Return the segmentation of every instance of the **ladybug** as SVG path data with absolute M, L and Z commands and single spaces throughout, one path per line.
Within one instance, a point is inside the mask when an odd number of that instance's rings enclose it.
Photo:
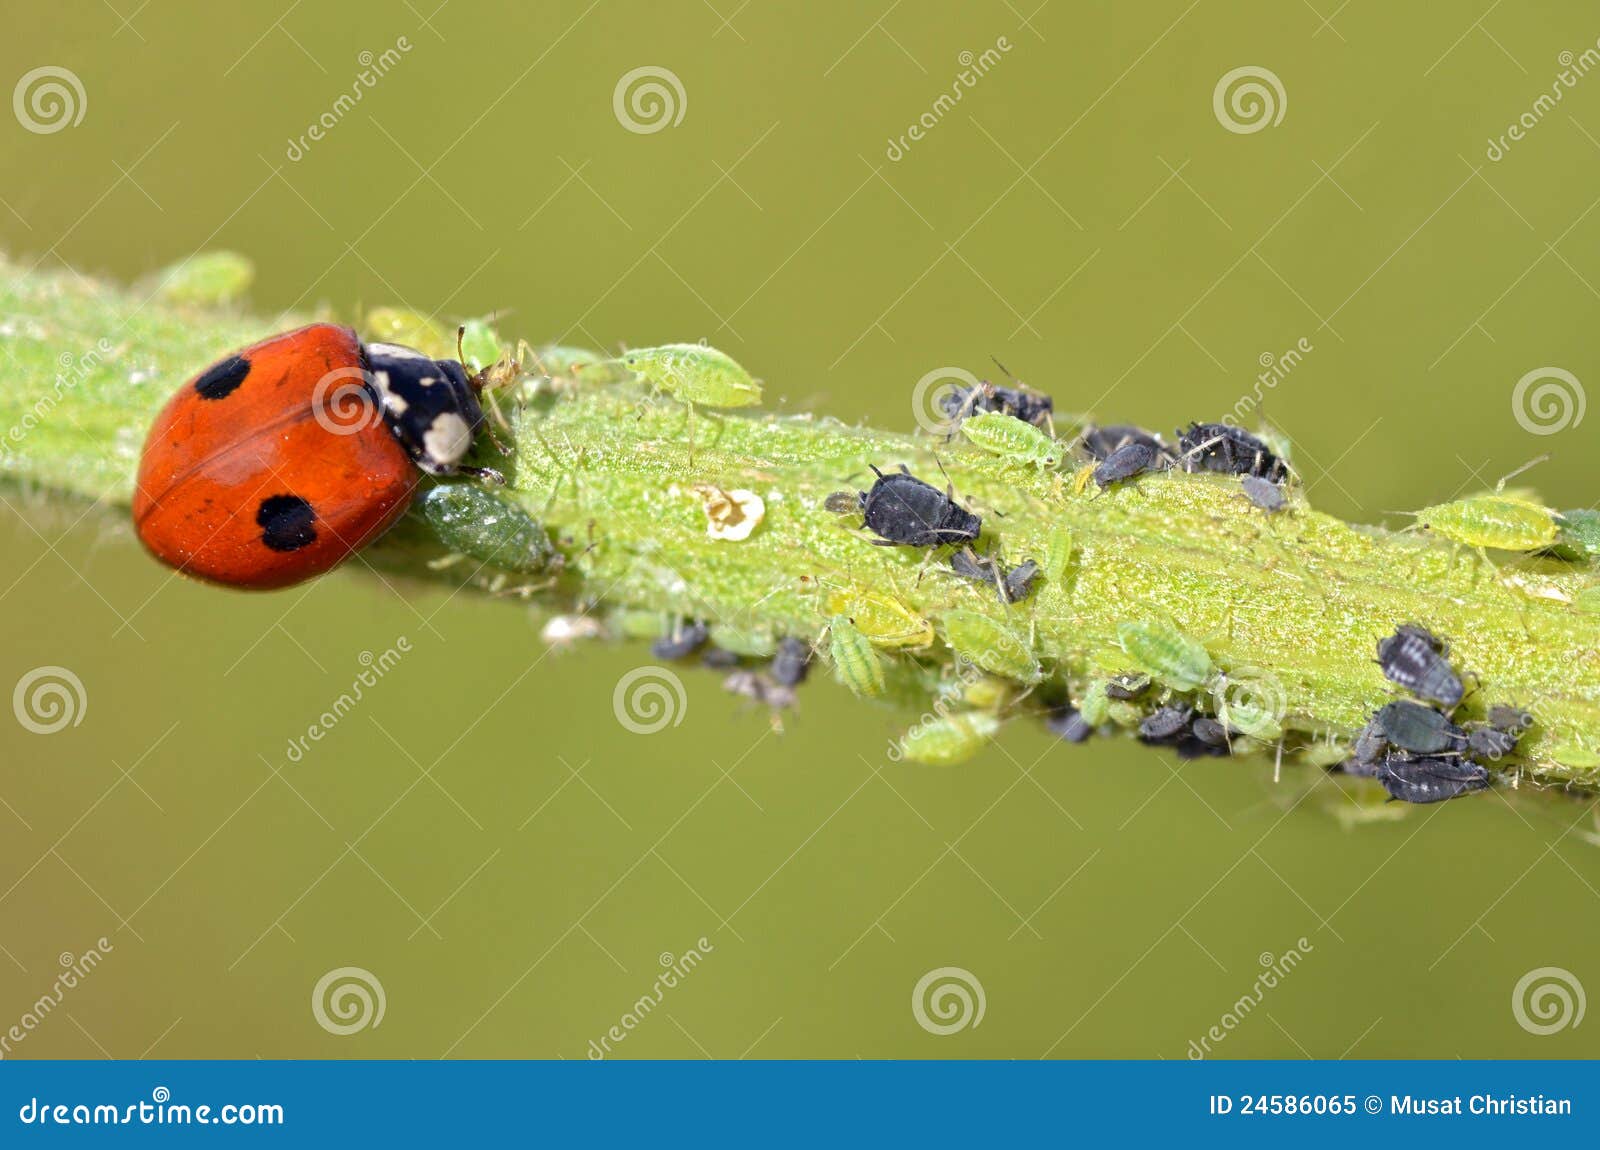
M 257 589 L 285 587 L 324 573 L 376 538 L 405 512 L 423 472 L 438 476 L 465 474 L 500 480 L 496 472 L 462 464 L 485 420 L 478 398 L 484 376 L 469 376 L 459 361 L 434 359 L 408 347 L 362 343 L 351 328 L 315 323 L 259 342 L 211 365 L 179 390 L 156 417 L 143 449 L 133 504 L 133 521 L 142 543 L 156 558 L 183 573 L 226 586 Z

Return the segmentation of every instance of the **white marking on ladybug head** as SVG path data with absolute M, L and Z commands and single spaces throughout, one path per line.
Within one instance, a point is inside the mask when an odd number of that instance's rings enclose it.
M 462 417 L 452 412 L 437 414 L 423 434 L 423 447 L 427 454 L 434 459 L 446 464 L 454 464 L 466 455 L 472 444 L 472 430 Z
M 378 389 L 384 409 L 397 417 L 407 410 L 409 405 L 405 399 L 393 390 L 389 373 L 385 371 L 379 370 L 371 373 L 373 385 Z
M 370 356 L 374 354 L 380 357 L 400 359 L 427 360 L 432 358 L 415 349 L 401 345 L 374 343 L 366 346 Z

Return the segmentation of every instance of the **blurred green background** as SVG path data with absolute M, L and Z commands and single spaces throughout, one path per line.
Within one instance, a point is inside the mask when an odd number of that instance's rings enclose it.
M 1512 387 L 1540 367 L 1596 378 L 1600 292 L 1600 75 L 1584 75 L 1497 161 L 1488 149 L 1600 34 L 1592 5 L 1248 3 L 530 3 L 107 4 L 35 6 L 0 46 L 0 80 L 54 64 L 82 82 L 82 122 L 45 135 L 0 122 L 0 242 L 16 259 L 134 279 L 201 249 L 236 248 L 260 264 L 251 303 L 261 312 L 401 304 L 453 317 L 498 312 L 512 334 L 604 346 L 709 338 L 763 376 L 775 403 L 910 430 L 912 384 L 947 364 L 987 374 L 991 355 L 1069 408 L 1164 428 L 1230 411 L 1266 362 L 1304 340 L 1312 349 L 1266 400 L 1321 508 L 1358 520 L 1450 498 L 1549 450 L 1534 478 L 1556 507 L 1596 498 L 1593 422 L 1536 437 L 1514 418 Z M 1307 769 L 1228 761 L 1188 764 L 1124 742 L 1060 748 L 1030 723 L 956 771 L 890 764 L 883 751 L 908 718 L 858 705 L 826 681 L 811 685 L 782 736 L 695 670 L 683 724 L 645 737 L 613 719 L 612 688 L 646 653 L 623 645 L 548 655 L 523 607 L 343 574 L 292 591 L 251 597 L 168 580 L 114 521 L 72 507 L 0 515 L 0 642 L 7 684 L 40 664 L 69 667 L 85 685 L 81 724 L 46 737 L 0 723 L 0 1032 L 51 989 L 61 955 L 114 947 L 8 1057 L 582 1057 L 654 985 L 662 960 L 708 941 L 704 962 L 613 1049 L 635 1057 L 1180 1057 L 1254 988 L 1263 957 L 1301 948 L 1302 962 L 1212 1049 L 1221 1057 L 1564 1057 L 1600 1055 L 1595 1023 L 1540 1037 L 1518 1024 L 1512 988 L 1541 966 L 1600 988 L 1600 853 L 1588 804 L 1490 795 L 1350 828 L 1351 800 Z M 320 1026 L 310 1005 L 319 978 L 346 965 L 370 971 L 385 993 L 382 1023 L 342 1037 Z M 983 987 L 983 1020 L 945 1037 L 918 1025 L 912 989 L 927 972 L 953 965 Z M 1213 109 L 1217 81 L 1242 65 L 1273 72 L 1281 121 L 1233 132 Z M 413 649 L 302 762 L 286 746 L 401 635 Z M 644 65 L 669 70 L 682 87 L 659 131 L 629 131 L 613 108 L 620 79 Z M 290 147 L 389 48 L 386 71 L 318 142 Z M 955 106 L 932 110 L 986 48 L 996 52 Z M 922 140 L 889 146 L 928 113 Z

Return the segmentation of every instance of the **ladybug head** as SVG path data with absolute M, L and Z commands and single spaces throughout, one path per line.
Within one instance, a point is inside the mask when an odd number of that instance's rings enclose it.
M 482 386 L 477 377 L 469 376 L 460 361 L 444 359 L 436 360 L 410 347 L 374 343 L 365 346 L 366 376 L 379 401 L 385 423 L 420 469 L 436 476 L 458 472 L 485 420 L 476 394 Z

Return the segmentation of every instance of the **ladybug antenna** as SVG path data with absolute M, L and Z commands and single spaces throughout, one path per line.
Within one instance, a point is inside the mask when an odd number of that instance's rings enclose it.
M 467 361 L 464 352 L 464 333 L 465 329 L 464 325 L 458 325 L 457 333 L 458 361 L 465 366 Z

